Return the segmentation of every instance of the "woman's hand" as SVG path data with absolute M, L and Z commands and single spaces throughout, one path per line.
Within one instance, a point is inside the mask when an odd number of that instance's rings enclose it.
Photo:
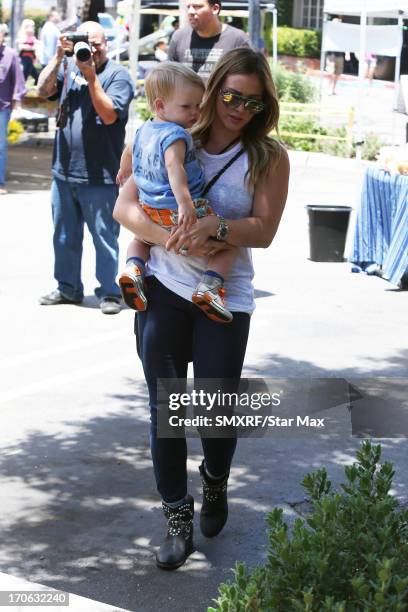
M 235 248 L 225 243 L 216 241 L 212 239 L 208 239 L 204 244 L 198 247 L 191 244 L 186 248 L 184 247 L 180 252 L 180 254 L 186 256 L 201 257 L 205 257 L 207 258 L 221 251 L 233 249 Z
M 218 219 L 215 215 L 212 215 L 198 219 L 190 230 L 186 232 L 183 228 L 179 227 L 175 230 L 173 230 L 166 246 L 167 250 L 173 250 L 178 253 L 182 248 L 186 249 L 186 247 L 191 248 L 198 249 L 204 245 L 210 237 L 216 234 L 218 223 Z

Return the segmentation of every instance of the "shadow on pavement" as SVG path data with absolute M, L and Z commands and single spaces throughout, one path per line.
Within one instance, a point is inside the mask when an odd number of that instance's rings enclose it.
M 284 507 L 285 519 L 291 523 L 300 513 L 305 496 L 300 482 L 306 472 L 325 465 L 334 484 L 343 481 L 343 467 L 352 461 L 360 440 L 350 438 L 336 439 L 321 435 L 310 438 L 255 438 L 239 440 L 229 486 L 230 518 L 225 530 L 214 540 L 203 539 L 198 528 L 198 513 L 202 493 L 197 469 L 201 458 L 201 445 L 198 439 L 189 439 L 189 488 L 196 500 L 195 540 L 196 550 L 185 565 L 175 572 L 163 572 L 155 567 L 153 554 L 166 530 L 153 477 L 148 438 L 149 422 L 145 382 L 128 380 L 129 393 L 106 396 L 107 412 L 84 423 L 66 420 L 61 425 L 61 434 L 50 435 L 34 430 L 14 445 L 3 449 L 0 465 L 3 493 L 0 570 L 24 578 L 134 611 L 152 612 L 161 607 L 167 611 L 203 612 L 216 595 L 218 584 L 232 577 L 230 570 L 237 560 L 245 560 L 250 567 L 263 562 L 267 554 L 265 513 L 277 505 Z M 246 368 L 246 375 L 281 377 L 299 365 L 299 375 L 324 377 L 336 375 L 306 362 L 294 364 L 271 353 L 259 368 Z M 406 497 L 406 453 L 401 453 L 403 440 L 383 440 L 383 458 L 396 462 L 395 494 Z M 400 354 L 391 361 L 388 372 L 381 374 L 391 376 L 405 365 L 407 354 Z

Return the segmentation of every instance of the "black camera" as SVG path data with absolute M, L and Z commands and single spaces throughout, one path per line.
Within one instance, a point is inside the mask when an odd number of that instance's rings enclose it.
M 66 32 L 64 35 L 66 39 L 74 44 L 73 53 L 67 52 L 66 53 L 67 56 L 75 55 L 78 60 L 82 62 L 85 62 L 89 60 L 92 54 L 91 45 L 90 47 L 89 42 L 88 35 L 74 32 Z

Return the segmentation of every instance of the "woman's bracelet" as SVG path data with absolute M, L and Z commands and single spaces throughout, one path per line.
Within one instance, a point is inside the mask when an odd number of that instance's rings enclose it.
M 217 215 L 218 217 L 218 226 L 215 238 L 219 241 L 224 241 L 226 238 L 229 232 L 229 226 L 226 221 L 222 216 Z

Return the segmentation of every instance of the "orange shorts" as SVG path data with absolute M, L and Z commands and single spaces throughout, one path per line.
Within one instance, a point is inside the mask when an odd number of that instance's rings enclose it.
M 149 216 L 152 221 L 170 231 L 171 228 L 178 225 L 178 210 L 164 209 L 158 209 L 142 203 L 141 206 L 145 213 Z M 207 216 L 216 214 L 211 208 L 208 201 L 204 198 L 199 198 L 193 201 L 197 218 L 201 218 Z

